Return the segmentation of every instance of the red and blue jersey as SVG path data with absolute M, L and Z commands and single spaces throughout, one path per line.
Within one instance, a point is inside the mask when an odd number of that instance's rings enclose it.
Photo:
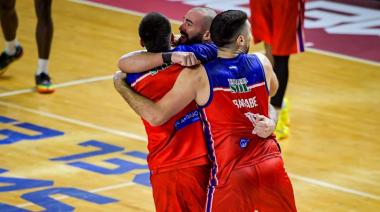
M 148 147 L 149 153 L 147 158 L 149 167 L 152 171 L 166 171 L 198 165 L 208 164 L 206 144 L 200 120 L 200 115 L 195 102 L 191 102 L 188 106 L 161 126 L 154 127 L 144 120 L 143 121 L 148 137 Z M 128 74 L 126 81 L 134 90 L 153 101 L 157 101 L 163 97 L 173 86 L 180 72 L 183 68 L 178 65 L 170 65 L 165 64 L 162 66 L 147 72 Z M 198 59 L 203 63 L 213 60 L 217 57 L 217 47 L 212 43 L 202 43 L 204 44 L 179 45 L 171 51 L 193 52 Z
M 264 70 L 261 63 L 256 55 L 241 54 L 236 57 L 229 59 L 219 58 L 204 65 L 210 82 L 210 97 L 208 103 L 202 107 L 202 117 L 204 124 L 204 129 L 208 146 L 210 157 L 214 162 L 212 172 L 211 186 L 222 185 L 225 183 L 231 171 L 236 168 L 253 165 L 273 156 L 277 156 L 280 154 L 277 148 L 274 151 L 270 142 L 276 142 L 273 135 L 266 139 L 258 137 L 257 135 L 253 134 L 255 114 L 260 114 L 268 117 L 268 103 L 269 97 Z
M 150 170 L 155 173 L 200 165 L 204 165 L 209 163 L 205 139 L 202 128 L 199 110 L 198 112 L 196 102 L 192 102 L 161 126 L 153 127 L 147 121 L 143 120 L 148 138 L 148 148 L 149 152 L 147 160 Z M 170 91 L 183 68 L 178 65 L 165 66 L 154 69 L 148 72 L 132 74 L 128 74 L 126 82 L 136 91 L 142 95 L 156 102 L 162 98 L 168 91 Z

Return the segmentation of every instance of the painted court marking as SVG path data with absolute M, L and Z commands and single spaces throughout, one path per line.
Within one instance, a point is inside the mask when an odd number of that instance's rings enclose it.
M 69 123 L 81 126 L 90 128 L 116 135 L 132 139 L 146 142 L 147 140 L 145 136 L 138 135 L 136 134 L 118 130 L 113 129 L 97 125 L 91 123 L 69 118 L 62 116 L 38 110 L 32 109 L 26 107 L 20 106 L 16 104 L 0 101 L 0 105 L 2 106 L 16 109 L 31 113 L 42 116 Z
M 113 76 L 112 75 L 108 75 L 106 76 L 94 77 L 83 79 L 75 80 L 62 83 L 58 84 L 55 84 L 55 88 L 60 88 L 83 84 L 95 82 L 112 79 Z M 36 91 L 35 88 L 30 88 L 28 89 L 24 89 L 12 91 L 8 92 L 0 93 L 0 98 L 3 97 L 5 97 L 17 95 L 21 94 L 32 93 Z
M 133 133 L 121 131 L 113 129 L 100 126 L 94 124 L 73 119 L 62 116 L 49 113 L 20 106 L 16 104 L 4 102 L 0 101 L 0 106 L 8 107 L 43 116 L 61 121 L 67 122 L 69 123 L 102 131 L 112 134 L 121 136 L 137 140 L 146 142 L 147 141 L 145 137 Z M 375 200 L 380 201 L 380 196 L 357 190 L 347 188 L 330 183 L 323 181 L 294 174 L 288 173 L 290 177 L 296 180 L 302 181 L 309 184 L 315 185 L 326 188 L 346 193 Z
M 88 191 L 94 193 L 100 193 L 98 192 L 112 190 L 125 187 L 127 187 L 137 184 L 133 182 L 126 182 L 128 183 L 124 183 L 108 186 L 99 188 Z M 30 203 L 26 203 L 22 204 L 16 205 L 17 207 L 24 208 L 35 205 L 36 204 Z M 54 197 L 54 199 L 59 200 L 70 198 L 70 196 L 62 195 L 58 195 Z

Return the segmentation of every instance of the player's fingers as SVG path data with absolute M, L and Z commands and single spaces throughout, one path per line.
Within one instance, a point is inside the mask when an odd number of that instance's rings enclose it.
M 176 63 L 181 65 L 184 66 L 186 65 L 186 55 L 180 55 L 177 60 Z
M 265 116 L 260 114 L 256 114 L 256 117 L 257 121 L 263 121 L 266 117 Z
M 192 66 L 196 65 L 196 58 L 194 56 L 190 56 L 189 59 L 189 65 Z
M 184 56 L 183 59 L 182 63 L 183 62 L 181 65 L 183 66 L 187 66 L 188 62 L 186 61 L 188 61 L 188 57 L 186 56 Z
M 187 67 L 194 65 L 192 63 L 192 59 L 191 55 L 188 55 L 186 59 L 187 59 L 186 62 L 186 66 L 189 66 Z
M 192 53 L 191 58 L 192 65 L 196 65 L 200 64 L 200 62 L 196 57 L 194 53 L 193 55 Z
M 119 70 L 115 72 L 114 77 L 113 75 L 114 80 L 118 80 L 116 79 L 120 78 L 121 71 Z

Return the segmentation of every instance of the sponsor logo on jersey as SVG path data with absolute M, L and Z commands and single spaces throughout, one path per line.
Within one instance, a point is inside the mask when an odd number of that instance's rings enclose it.
M 164 64 L 160 66 L 150 70 L 149 72 L 151 76 L 152 75 L 153 76 L 154 75 L 161 71 L 165 70 L 167 67 L 171 65 L 171 63 L 164 63 Z
M 256 97 L 251 97 L 253 98 L 243 99 L 236 99 L 232 100 L 233 104 L 237 106 L 237 108 L 254 108 L 258 106 L 257 102 L 256 101 Z
M 176 121 L 174 126 L 176 130 L 182 129 L 183 128 L 195 122 L 200 120 L 200 116 L 198 111 L 191 111 L 183 117 Z
M 242 148 L 246 148 L 249 142 L 249 139 L 245 138 L 241 138 L 240 141 L 240 147 Z
M 233 70 L 238 70 L 238 67 L 234 65 L 232 65 L 228 67 L 230 68 L 228 69 Z
M 228 79 L 230 89 L 232 90 L 232 93 L 245 93 L 250 91 L 250 89 L 247 84 L 248 82 L 249 81 L 245 78 L 240 78 L 242 79 Z

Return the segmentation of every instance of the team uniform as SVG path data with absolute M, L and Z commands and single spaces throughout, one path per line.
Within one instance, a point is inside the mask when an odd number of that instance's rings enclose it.
M 156 211 L 174 212 L 183 211 L 204 211 L 206 200 L 207 189 L 210 173 L 210 162 L 208 156 L 205 139 L 200 119 L 200 115 L 195 102 L 192 102 L 181 111 L 161 126 L 153 127 L 147 121 L 143 120 L 148 138 L 148 149 L 149 153 L 147 159 L 149 168 L 151 172 L 151 182 Z M 148 98 L 156 102 L 162 98 L 169 91 L 170 91 L 183 68 L 179 65 L 169 65 L 165 64 L 148 72 L 140 73 L 128 74 L 126 81 L 135 91 Z M 216 49 L 215 45 L 209 45 L 195 44 L 195 45 L 179 47 L 173 51 L 194 51 L 195 55 L 202 61 L 206 61 L 216 57 Z
M 303 31 L 304 9 L 305 0 L 250 0 L 251 19 L 254 42 L 257 43 L 263 41 L 268 44 L 272 45 L 272 54 L 274 55 L 283 56 L 304 51 L 304 35 Z
M 184 109 L 161 126 L 153 127 L 147 121 L 143 120 L 148 138 L 148 149 L 149 153 L 147 159 L 149 168 L 151 172 L 151 181 L 156 210 L 159 211 L 186 211 L 187 205 L 192 205 L 195 211 L 200 211 L 204 210 L 205 201 L 210 169 L 206 146 L 199 115 L 196 105 L 193 101 Z M 148 72 L 128 75 L 127 81 L 135 91 L 149 98 L 154 101 L 157 101 L 165 95 L 173 86 L 180 72 L 183 68 L 178 65 L 174 65 L 164 68 L 159 68 Z
M 256 55 L 241 54 L 236 57 L 229 59 L 219 58 L 204 65 L 210 82 L 210 97 L 208 103 L 200 108 L 210 157 L 213 162 L 207 205 L 207 211 L 296 211 L 292 185 L 284 168 L 278 144 L 273 134 L 267 138 L 261 138 L 252 133 L 254 126 L 254 114 L 260 114 L 268 117 L 268 91 L 263 67 Z
M 185 52 L 193 52 L 196 57 L 196 58 L 200 60 L 202 64 L 206 63 L 213 60 L 217 58 L 217 48 L 215 44 L 211 42 L 209 43 L 196 44 L 188 45 L 184 45 L 182 44 L 175 47 L 172 51 Z

